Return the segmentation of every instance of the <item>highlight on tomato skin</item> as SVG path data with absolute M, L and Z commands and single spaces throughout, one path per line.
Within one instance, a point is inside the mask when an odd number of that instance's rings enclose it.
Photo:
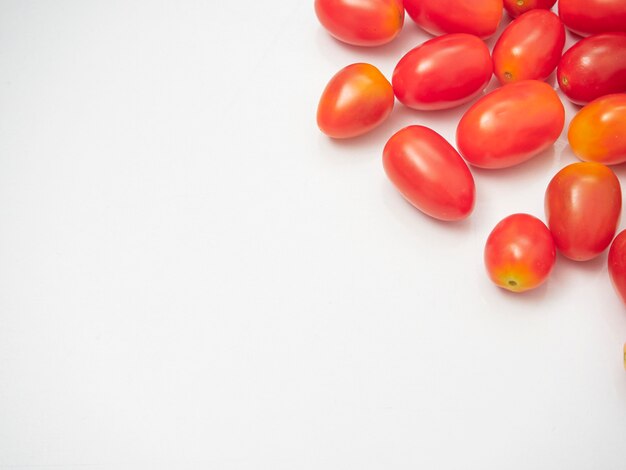
M 320 23 L 332 36 L 341 41 L 352 45 L 370 47 L 383 45 L 393 40 L 400 32 L 403 26 L 405 11 L 401 0 L 315 0 L 315 10 Z
M 526 161 L 552 146 L 562 132 L 565 121 L 565 110 L 561 101 L 556 92 L 546 82 L 534 80 L 526 80 L 513 83 L 494 90 L 481 98 L 468 109 L 459 122 L 456 133 L 457 148 L 466 161 L 474 166 L 490 169 L 496 169 L 510 167 Z
M 522 14 L 535 9 L 539 9 L 550 10 L 555 4 L 557 0 L 504 0 L 504 7 L 507 12 L 512 18 L 516 18 Z
M 498 223 L 488 237 L 484 252 L 484 261 L 487 272 L 492 282 L 499 287 L 514 292 L 523 292 L 536 288 L 545 282 L 549 276 L 556 262 L 556 249 L 551 232 L 541 220 L 529 214 L 519 213 L 508 216 Z
M 614 289 L 624 305 L 626 305 L 626 229 L 617 235 L 613 241 L 609 250 L 608 259 L 608 270 Z M 626 348 L 625 350 L 625 359 L 626 357 Z
M 574 154 L 583 161 L 592 161 L 608 165 L 614 165 L 626 162 L 626 93 L 621 93 L 604 96 L 589 103 L 578 112 L 571 121 L 568 131 L 568 140 Z
M 584 36 L 607 32 L 626 32 L 626 2 L 623 0 L 559 0 L 558 5 L 558 13 L 565 26 L 573 32 L 579 35 Z
M 475 203 L 475 185 L 473 177 L 467 165 L 455 149 L 440 135 L 428 127 L 413 125 L 400 130 L 389 139 L 383 151 L 383 167 L 389 179 L 408 202 L 421 211 L 434 218 L 445 221 L 458 221 L 466 218 L 472 213 Z
M 503 0 L 483 0 L 479 1 L 473 0 L 404 0 L 404 5 L 407 13 L 417 25 L 429 33 L 436 36 L 448 33 L 466 33 L 475 35 L 484 40 L 495 33 L 502 17 L 503 9 Z
M 586 261 L 595 258 L 608 248 L 616 232 L 620 220 L 622 205 L 622 195 L 620 182 L 614 172 L 607 166 L 593 162 L 581 162 L 568 165 L 559 171 L 550 181 L 545 194 L 545 207 L 546 219 L 558 250 L 566 257 L 575 261 Z
M 528 79 L 545 80 L 552 73 L 559 63 L 565 42 L 565 29 L 558 16 L 548 10 L 538 9 L 523 14 L 509 24 L 498 39 L 493 50 L 494 73 L 501 84 L 505 84 Z
M 332 77 L 322 94 L 319 102 L 317 114 L 317 123 L 321 131 L 330 137 L 340 139 L 355 137 L 367 133 L 385 121 L 393 109 L 395 100 L 391 84 L 377 68 L 370 64 L 358 63 L 345 67 Z
M 483 91 L 491 79 L 493 68 L 490 52 L 485 43 L 476 36 L 462 33 L 444 35 L 428 40 L 405 54 L 398 63 L 393 73 L 392 82 L 394 92 L 399 101 L 411 108 L 421 110 L 431 110 L 448 109 L 468 102 Z
M 557 68 L 557 80 L 560 88 L 570 101 L 582 105 L 608 94 L 621 93 L 626 92 L 626 33 L 614 32 L 594 35 L 579 41 L 564 53 Z

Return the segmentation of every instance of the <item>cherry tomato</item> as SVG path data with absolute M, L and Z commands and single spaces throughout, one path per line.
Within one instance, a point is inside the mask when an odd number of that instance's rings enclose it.
M 475 201 L 475 184 L 469 168 L 453 147 L 441 136 L 431 129 L 421 126 L 410 126 L 399 131 L 388 140 L 383 152 L 383 164 L 388 177 L 404 197 L 414 206 L 428 215 L 437 219 L 448 221 L 464 219 L 471 214 Z
M 540 9 L 549 10 L 553 7 L 557 0 L 504 0 L 504 7 L 507 12 L 511 17 L 515 18 L 528 11 L 536 9 Z
M 581 160 L 590 161 L 611 165 L 626 162 L 626 93 L 620 93 L 601 97 L 582 108 L 570 123 L 568 134 L 568 140 L 573 151 Z
M 547 221 L 558 249 L 564 256 L 577 261 L 584 261 L 596 257 L 608 247 L 615 234 L 620 217 L 622 202 L 621 188 L 618 178 L 607 166 L 593 162 L 581 162 L 568 165 L 559 171 L 549 183 L 545 196 L 545 208 Z
M 436 35 L 447 33 L 466 33 L 473 34 L 484 39 L 495 33 L 502 17 L 503 7 L 503 0 L 404 0 L 404 6 L 409 16 L 422 28 L 431 34 Z
M 565 115 L 564 108 L 556 92 L 543 81 L 527 80 L 514 83 L 495 90 L 478 100 L 462 117 L 458 125 L 456 134 L 457 148 L 466 160 L 474 166 L 493 169 L 509 167 L 524 162 L 551 146 L 559 137 L 564 126 Z
M 612 283 L 618 295 L 624 304 L 626 304 L 626 229 L 617 235 L 611 245 L 608 256 L 608 269 Z M 625 361 L 626 359 L 626 345 L 625 347 Z
M 402 0 L 315 0 L 315 10 L 319 20 L 326 30 L 335 38 L 346 43 L 359 46 L 377 46 L 390 42 L 398 35 L 402 28 L 404 20 L 404 10 Z
M 558 9 L 559 15 L 562 21 L 569 29 L 578 34 L 584 36 L 605 32 L 626 32 L 626 1 L 622 0 L 560 0 L 558 3 Z
M 557 70 L 557 77 L 560 88 L 571 101 L 578 104 L 584 104 L 601 96 L 614 93 L 626 92 L 626 33 L 605 33 L 589 37 L 581 40 L 563 54 Z
M 489 50 L 483 41 L 472 35 L 459 33 L 444 35 L 427 41 L 407 53 L 399 62 L 394 71 L 392 81 L 394 92 L 399 101 L 411 108 L 423 110 L 433 110 L 451 108 L 466 102 L 482 92 L 490 80 L 493 68 Z
M 556 250 L 551 232 L 541 220 L 528 214 L 518 213 L 509 216 L 499 222 L 490 234 L 487 240 L 484 253 L 484 261 L 489 276 L 493 283 L 500 287 L 515 292 L 523 292 L 538 287 L 547 279 L 554 266 L 556 258 Z
M 394 105 L 394 99 L 393 88 L 389 82 L 377 68 L 372 65 L 363 63 L 356 63 L 348 66 L 341 70 L 330 80 L 323 93 L 320 100 L 317 113 L 317 123 L 322 132 L 333 138 L 350 138 L 366 133 L 382 123 L 390 114 Z
M 527 79 L 545 80 L 552 73 L 559 63 L 565 42 L 565 28 L 557 16 L 549 11 L 540 9 L 527 12 L 516 19 L 506 28 L 498 39 L 493 50 L 494 72 L 500 83 L 504 84 Z

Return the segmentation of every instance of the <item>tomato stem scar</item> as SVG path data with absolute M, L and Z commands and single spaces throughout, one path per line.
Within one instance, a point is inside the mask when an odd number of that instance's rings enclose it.
M 504 76 L 506 80 L 510 80 L 514 77 L 513 76 L 510 72 L 506 72 L 505 71 Z

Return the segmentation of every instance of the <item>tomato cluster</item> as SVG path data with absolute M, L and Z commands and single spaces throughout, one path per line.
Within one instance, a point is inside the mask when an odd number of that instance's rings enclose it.
M 484 250 L 484 261 L 489 278 L 498 286 L 517 293 L 533 289 L 547 280 L 557 259 L 557 251 L 571 260 L 584 261 L 597 257 L 609 247 L 608 270 L 617 293 L 626 305 L 626 230 L 615 237 L 620 220 L 623 199 L 619 180 L 609 166 L 626 162 L 626 0 L 559 0 L 558 15 L 551 11 L 557 0 L 315 0 L 315 10 L 322 25 L 338 40 L 357 46 L 377 46 L 393 40 L 402 30 L 406 13 L 420 27 L 435 37 L 408 51 L 397 63 L 390 82 L 374 65 L 358 63 L 345 67 L 332 78 L 321 96 L 317 116 L 319 128 L 331 138 L 351 138 L 368 132 L 390 116 L 396 99 L 409 108 L 425 111 L 447 109 L 475 100 L 457 123 L 455 147 L 434 130 L 416 124 L 398 131 L 388 140 L 383 151 L 383 167 L 389 179 L 407 201 L 428 216 L 449 222 L 468 218 L 474 209 L 476 188 L 471 168 L 499 169 L 513 166 L 533 158 L 553 145 L 565 128 L 565 111 L 560 96 L 545 80 L 556 71 L 558 87 L 563 95 L 581 108 L 571 121 L 566 135 L 573 152 L 581 161 L 562 168 L 551 180 L 545 192 L 545 223 L 533 215 L 517 213 L 504 218 L 489 235 Z M 495 35 L 505 10 L 513 18 L 490 50 L 483 40 Z M 584 36 L 563 54 L 567 29 L 577 36 Z M 486 94 L 485 89 L 494 75 L 501 86 Z

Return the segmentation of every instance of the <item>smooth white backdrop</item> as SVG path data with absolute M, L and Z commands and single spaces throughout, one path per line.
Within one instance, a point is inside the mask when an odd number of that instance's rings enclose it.
M 555 171 L 574 160 L 563 133 L 554 149 L 518 167 L 500 171 L 475 171 L 478 204 L 470 220 L 453 225 L 432 221 L 407 204 L 387 181 L 380 162 L 383 145 L 392 133 L 411 123 L 427 124 L 453 142 L 456 123 L 467 106 L 444 112 L 414 112 L 397 105 L 390 120 L 368 136 L 336 143 L 322 136 L 314 124 L 317 100 L 328 79 L 343 66 L 362 60 L 375 64 L 389 77 L 401 55 L 427 38 L 408 18 L 399 39 L 377 50 L 349 47 L 330 38 L 316 21 L 311 1 L 119 0 L 84 1 L 0 0 L 0 469 L 72 468 L 107 469 L 340 469 L 623 470 L 626 466 L 626 374 L 622 365 L 622 347 L 626 339 L 626 312 L 611 288 L 604 256 L 582 265 L 560 258 L 548 285 L 519 297 L 492 287 L 483 271 L 482 252 L 486 237 L 497 221 L 515 211 L 543 216 L 543 193 Z M 566 102 L 568 122 L 576 109 Z M 624 183 L 626 169 L 615 168 Z

